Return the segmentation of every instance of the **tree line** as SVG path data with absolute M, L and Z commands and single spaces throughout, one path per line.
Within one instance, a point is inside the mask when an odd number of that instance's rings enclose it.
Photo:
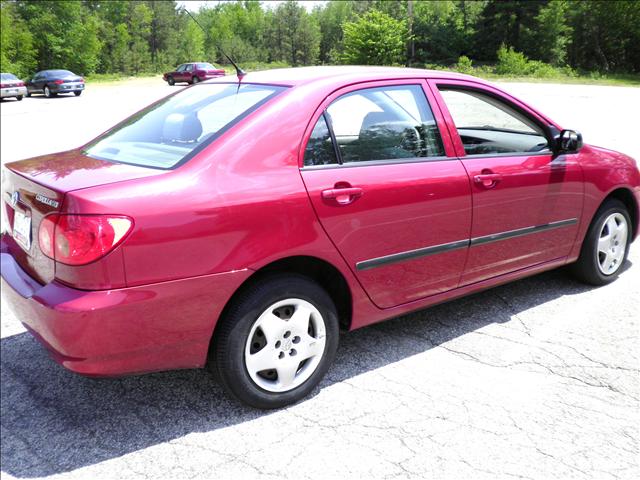
M 553 66 L 608 73 L 640 73 L 640 2 L 633 0 L 502 0 L 386 1 L 382 0 L 330 1 L 309 11 L 300 3 L 292 0 L 276 4 L 247 0 L 206 5 L 192 14 L 196 21 L 173 0 L 1 0 L 0 65 L 3 72 L 12 72 L 22 77 L 44 68 L 66 68 L 81 74 L 110 73 L 133 75 L 166 70 L 186 61 L 206 61 L 227 64 L 224 52 L 241 64 L 268 63 L 297 66 L 304 65 L 353 63 L 358 64 L 451 65 L 461 61 L 490 64 L 498 61 L 498 54 L 513 53 Z

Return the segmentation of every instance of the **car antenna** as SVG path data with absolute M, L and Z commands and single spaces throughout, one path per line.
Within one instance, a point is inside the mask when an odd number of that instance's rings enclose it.
M 223 54 L 235 68 L 237 76 L 241 79 L 242 77 L 246 75 L 246 72 L 239 67 L 228 55 L 221 50 Z
M 218 47 L 220 51 L 228 60 L 232 64 L 236 71 L 236 73 L 239 79 L 246 75 L 246 72 L 239 67 L 222 49 L 219 45 Z M 208 33 L 190 12 L 183 5 L 182 10 L 188 14 L 191 18 L 201 29 L 206 36 L 209 37 Z

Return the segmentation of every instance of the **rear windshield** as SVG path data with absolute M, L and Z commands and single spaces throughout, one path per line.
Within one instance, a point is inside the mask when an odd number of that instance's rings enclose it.
M 143 166 L 166 169 L 174 167 L 186 161 L 211 142 L 227 129 L 286 88 L 278 86 L 247 84 L 202 84 L 186 89 L 151 106 L 109 131 L 89 146 L 85 153 L 93 158 Z
M 71 72 L 67 70 L 51 70 L 44 72 L 48 76 L 71 76 L 76 75 Z
M 212 65 L 213 64 L 207 63 L 198 63 L 197 66 L 198 69 L 203 69 L 212 70 L 217 68 Z
M 0 78 L 2 79 L 0 80 L 18 80 L 18 79 L 15 75 L 8 73 L 2 73 Z

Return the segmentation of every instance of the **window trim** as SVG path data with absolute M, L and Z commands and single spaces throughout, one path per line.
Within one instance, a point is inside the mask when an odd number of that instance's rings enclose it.
M 442 79 L 429 79 L 427 82 L 443 115 L 456 150 L 458 158 L 463 159 L 520 156 L 554 156 L 552 147 L 554 139 L 551 127 L 561 128 L 550 120 L 521 102 L 507 93 L 490 86 L 469 81 Z M 527 118 L 542 130 L 549 146 L 549 150 L 537 152 L 514 152 L 479 154 L 467 154 L 452 116 L 444 99 L 440 93 L 440 89 L 477 92 L 493 98 L 505 104 Z
M 458 158 L 454 141 L 448 129 L 447 122 L 440 109 L 438 100 L 428 85 L 429 78 L 420 76 L 409 78 L 395 78 L 363 81 L 349 84 L 336 89 L 327 95 L 319 104 L 310 118 L 299 145 L 298 154 L 298 168 L 312 170 L 326 168 L 346 168 L 352 166 L 371 166 L 371 162 L 375 164 L 414 163 L 428 161 L 457 160 Z M 308 166 L 304 166 L 304 154 L 312 132 L 320 117 L 332 102 L 343 95 L 364 89 L 405 86 L 406 85 L 414 85 L 421 88 L 434 119 L 443 144 L 445 155 L 440 157 L 419 157 L 400 159 L 377 160 L 339 164 Z
M 458 161 L 458 157 L 440 156 L 435 157 L 415 157 L 399 159 L 379 160 L 372 160 L 357 162 L 351 162 L 343 164 L 310 165 L 305 165 L 299 169 L 302 171 L 327 169 L 364 167 L 405 164 L 421 163 L 441 161 Z

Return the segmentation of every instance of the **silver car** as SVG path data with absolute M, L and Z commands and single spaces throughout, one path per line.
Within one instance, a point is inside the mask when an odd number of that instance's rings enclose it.
M 23 81 L 19 79 L 14 75 L 10 73 L 1 73 L 0 84 L 0 98 L 4 99 L 5 98 L 15 97 L 19 101 L 23 99 L 23 97 L 27 95 L 27 89 Z

